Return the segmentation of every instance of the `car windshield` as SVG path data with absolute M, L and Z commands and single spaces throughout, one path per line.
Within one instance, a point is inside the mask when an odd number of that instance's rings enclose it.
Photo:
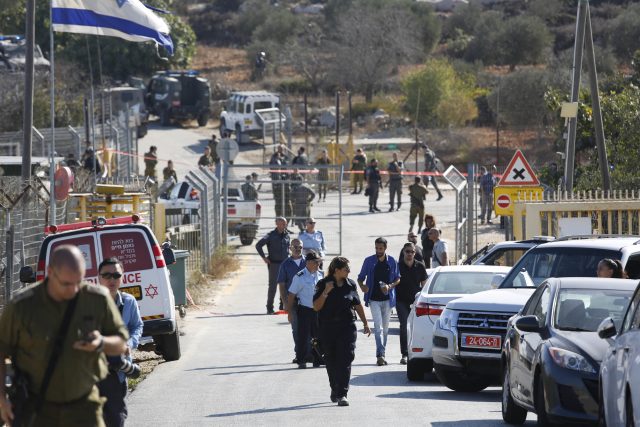
M 501 249 L 498 249 L 492 252 L 490 252 L 484 257 L 477 261 L 478 264 L 501 266 L 513 266 L 523 255 L 528 249 L 520 248 L 505 248 Z
M 619 329 L 628 303 L 632 295 L 632 291 L 591 289 L 564 289 L 559 292 L 556 307 L 554 326 L 560 330 L 595 332 L 602 321 L 608 317 L 612 318 Z
M 272 108 L 272 102 L 270 101 L 261 101 L 259 102 L 255 102 L 254 105 L 254 110 L 258 110 L 263 109 Z
M 429 293 L 434 294 L 471 294 L 491 289 L 491 284 L 493 276 L 498 273 L 490 272 L 483 272 L 472 271 L 468 272 L 439 272 L 433 279 Z
M 532 286 L 521 272 L 526 272 L 536 287 L 549 277 L 596 277 L 597 263 L 604 258 L 621 259 L 622 255 L 619 251 L 593 248 L 567 247 L 556 247 L 552 248 L 538 247 L 528 251 L 513 268 L 501 284 L 499 288 L 519 288 Z

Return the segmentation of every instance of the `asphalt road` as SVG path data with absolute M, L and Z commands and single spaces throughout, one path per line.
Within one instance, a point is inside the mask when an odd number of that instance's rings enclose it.
M 343 409 L 330 402 L 327 375 L 323 368 L 299 370 L 292 364 L 293 346 L 290 328 L 284 316 L 265 316 L 267 270 L 251 247 L 238 248 L 242 269 L 220 283 L 214 306 L 189 311 L 182 330 L 182 357 L 179 361 L 161 364 L 128 398 L 130 426 L 303 425 L 348 425 L 365 422 L 370 425 L 416 425 L 485 427 L 503 425 L 500 412 L 500 389 L 495 387 L 476 394 L 455 393 L 442 386 L 430 375 L 425 382 L 411 383 L 406 378 L 405 367 L 399 364 L 400 354 L 397 320 L 393 317 L 387 352 L 388 366 L 375 366 L 375 339 L 359 333 L 349 395 L 350 407 Z M 354 278 L 360 268 L 362 260 L 373 252 L 373 240 L 381 234 L 389 239 L 389 254 L 396 256 L 403 244 L 407 229 L 408 204 L 400 212 L 368 214 L 365 197 L 348 195 L 343 198 L 342 253 L 351 260 Z M 203 138 L 189 130 L 151 132 L 143 141 L 146 145 L 159 144 L 160 159 L 170 139 L 174 157 L 184 161 L 197 155 L 192 148 Z M 318 220 L 318 228 L 326 233 L 330 245 L 335 246 L 338 239 L 339 222 L 327 220 L 338 212 L 338 196 L 330 193 L 321 211 L 327 221 Z M 440 225 L 451 223 L 455 207 L 449 192 L 441 202 L 434 202 L 435 195 L 430 193 L 429 209 L 440 219 Z M 272 228 L 271 220 L 263 220 L 261 232 Z M 526 425 L 534 425 L 535 416 L 531 414 Z M 381 202 L 389 197 L 383 192 Z

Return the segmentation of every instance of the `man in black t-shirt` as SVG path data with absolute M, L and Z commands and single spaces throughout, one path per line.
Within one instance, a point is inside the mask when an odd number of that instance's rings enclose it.
M 414 302 L 416 293 L 420 292 L 427 279 L 426 267 L 423 263 L 415 260 L 416 248 L 414 244 L 410 242 L 405 244 L 403 248 L 404 256 L 403 261 L 399 262 L 400 280 L 396 290 L 396 309 L 400 325 L 400 344 L 402 357 L 400 363 L 404 365 L 407 363 L 408 348 L 407 339 L 407 320 L 411 309 L 410 305 Z

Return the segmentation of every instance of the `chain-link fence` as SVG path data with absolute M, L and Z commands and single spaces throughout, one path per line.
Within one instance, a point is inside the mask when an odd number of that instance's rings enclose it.
M 28 186 L 22 186 L 20 177 L 0 177 L 0 267 L 1 271 L 0 280 L 2 291 L 0 295 L 0 311 L 14 292 L 21 288 L 19 277 L 20 268 L 24 266 L 36 266 L 41 243 L 45 234 L 45 228 L 48 224 L 49 200 L 48 183 L 42 181 L 38 178 L 33 178 Z M 57 220 L 63 221 L 66 210 L 66 201 L 57 205 Z

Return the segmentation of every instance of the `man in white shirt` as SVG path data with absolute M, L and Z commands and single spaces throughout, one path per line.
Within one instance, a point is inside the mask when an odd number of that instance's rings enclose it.
M 431 228 L 428 233 L 429 239 L 434 242 L 434 246 L 432 252 L 432 261 L 431 266 L 432 268 L 440 266 L 444 266 L 449 265 L 448 248 L 446 242 L 440 239 L 440 231 L 436 228 Z

